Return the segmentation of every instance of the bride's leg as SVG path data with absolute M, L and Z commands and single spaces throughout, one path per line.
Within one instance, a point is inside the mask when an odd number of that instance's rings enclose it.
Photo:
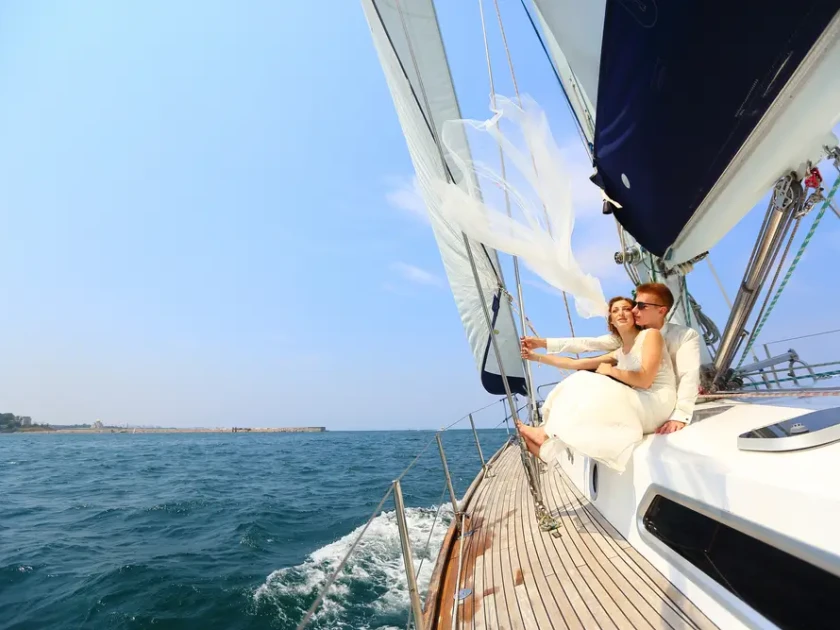
M 526 425 L 520 421 L 516 423 L 517 430 L 522 437 L 529 441 L 535 443 L 538 449 L 545 441 L 548 437 L 543 427 L 534 427 Z

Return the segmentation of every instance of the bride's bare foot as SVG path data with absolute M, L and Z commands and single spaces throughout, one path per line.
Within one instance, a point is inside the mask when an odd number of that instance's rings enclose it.
M 517 422 L 517 431 L 526 439 L 534 443 L 539 447 L 543 444 L 547 437 L 544 429 L 540 427 L 534 427 L 526 425 L 521 422 Z

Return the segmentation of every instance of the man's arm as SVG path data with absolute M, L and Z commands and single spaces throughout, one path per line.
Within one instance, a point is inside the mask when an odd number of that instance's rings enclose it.
M 700 384 L 700 338 L 698 332 L 690 328 L 683 335 L 680 346 L 676 353 L 674 367 L 679 383 L 677 390 L 677 400 L 675 408 L 669 419 L 687 424 L 691 421 Z
M 621 339 L 613 335 L 604 335 L 597 337 L 546 338 L 546 349 L 549 354 L 566 353 L 605 352 L 610 352 L 615 350 L 621 346 Z

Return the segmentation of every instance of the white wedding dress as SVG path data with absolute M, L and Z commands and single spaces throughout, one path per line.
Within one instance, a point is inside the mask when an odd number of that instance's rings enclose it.
M 540 449 L 540 459 L 550 464 L 567 446 L 622 473 L 635 445 L 641 441 L 644 434 L 653 432 L 667 420 L 676 403 L 676 380 L 669 353 L 663 348 L 660 365 L 653 383 L 649 389 L 631 387 L 604 375 L 586 371 L 576 372 L 557 385 L 549 395 L 543 406 L 544 429 L 549 438 Z M 636 371 L 641 369 L 642 346 L 648 330 L 639 333 L 630 352 L 625 354 L 621 348 L 614 352 L 618 369 Z

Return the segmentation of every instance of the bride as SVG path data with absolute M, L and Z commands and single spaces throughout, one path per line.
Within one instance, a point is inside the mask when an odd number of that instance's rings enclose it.
M 644 434 L 653 432 L 667 420 L 676 403 L 676 380 L 669 356 L 665 349 L 660 331 L 655 329 L 640 330 L 635 323 L 632 299 L 614 296 L 608 303 L 608 329 L 623 342 L 620 348 L 611 353 L 597 357 L 578 359 L 540 354 L 522 345 L 522 358 L 564 369 L 579 370 L 555 386 L 543 405 L 543 426 L 535 427 L 517 423 L 517 429 L 531 452 L 548 463 L 558 444 L 566 445 L 622 473 L 635 445 L 641 441 Z

